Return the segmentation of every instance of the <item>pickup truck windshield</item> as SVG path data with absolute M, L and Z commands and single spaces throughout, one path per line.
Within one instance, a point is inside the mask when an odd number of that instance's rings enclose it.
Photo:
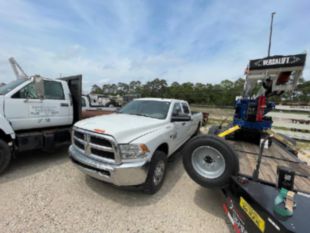
M 148 117 L 159 119 L 165 119 L 167 116 L 168 111 L 170 106 L 170 102 L 166 101 L 162 101 L 144 100 L 134 100 L 129 103 L 122 108 L 119 112 L 120 113 L 143 116 Z
M 21 84 L 27 80 L 25 79 L 19 79 L 15 80 L 5 85 L 0 87 L 0 95 L 4 95 L 6 94 Z

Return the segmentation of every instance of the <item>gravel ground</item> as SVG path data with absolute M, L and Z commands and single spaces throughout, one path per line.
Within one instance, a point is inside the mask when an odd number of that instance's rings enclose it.
M 63 149 L 52 154 L 37 152 L 20 155 L 13 163 L 9 170 L 0 177 L 0 232 L 87 232 L 91 233 L 102 232 L 207 232 L 232 232 L 221 207 L 221 192 L 203 189 L 190 180 L 183 168 L 179 153 L 176 156 L 176 160 L 169 164 L 166 180 L 161 190 L 156 194 L 152 196 L 147 195 L 135 189 L 120 189 L 85 176 L 74 167 L 68 159 L 66 150 Z

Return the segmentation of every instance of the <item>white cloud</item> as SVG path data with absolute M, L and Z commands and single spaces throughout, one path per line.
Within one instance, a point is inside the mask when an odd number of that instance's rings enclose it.
M 187 1 L 178 4 L 166 3 L 156 7 L 157 2 L 148 3 L 143 1 L 112 1 L 107 2 L 97 1 L 81 1 L 55 2 L 55 9 L 49 8 L 25 1 L 0 1 L 0 82 L 6 82 L 15 78 L 7 60 L 10 56 L 14 56 L 28 74 L 40 74 L 47 77 L 55 77 L 83 73 L 83 80 L 84 90 L 89 90 L 92 84 L 103 84 L 109 82 L 127 82 L 133 80 L 147 81 L 157 77 L 164 78 L 171 82 L 208 82 L 215 83 L 225 79 L 235 79 L 243 75 L 243 71 L 249 59 L 266 56 L 270 12 L 276 10 L 275 26 L 272 50 L 273 54 L 299 53 L 309 48 L 310 34 L 305 28 L 310 22 L 307 11 L 297 10 L 296 3 L 279 3 L 270 2 L 262 4 L 261 1 L 233 4 L 229 1 L 215 1 L 206 3 L 195 1 Z M 309 79 L 310 71 L 308 65 L 304 73 L 305 78 Z M 65 16 L 56 10 L 64 7 Z

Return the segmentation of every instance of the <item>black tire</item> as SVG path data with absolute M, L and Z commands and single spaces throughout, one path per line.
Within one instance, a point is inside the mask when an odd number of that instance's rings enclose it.
M 11 151 L 7 143 L 4 141 L 0 139 L 0 174 L 3 173 L 10 163 L 11 159 Z
M 229 179 L 230 181 L 231 176 L 236 175 L 239 171 L 239 162 L 237 154 L 233 150 L 229 144 L 222 139 L 216 136 L 206 135 L 202 135 L 196 137 L 192 139 L 185 145 L 183 157 L 183 164 L 188 174 L 195 182 L 204 187 L 209 188 L 213 188 L 217 187 L 220 188 L 224 187 L 229 184 Z M 216 177 L 212 177 L 202 176 L 195 168 L 193 164 L 193 152 L 198 148 L 203 146 L 207 146 L 212 149 L 214 149 L 222 155 L 221 160 L 225 166 L 221 169 L 225 169 Z M 207 156 L 204 158 L 207 159 Z
M 147 178 L 143 188 L 144 192 L 148 194 L 155 194 L 161 187 L 164 181 L 166 173 L 167 163 L 167 156 L 164 152 L 160 151 L 156 151 L 153 155 L 150 165 Z M 163 174 L 159 182 L 157 184 L 155 181 L 155 171 L 157 167 L 160 163 L 164 165 L 164 169 Z

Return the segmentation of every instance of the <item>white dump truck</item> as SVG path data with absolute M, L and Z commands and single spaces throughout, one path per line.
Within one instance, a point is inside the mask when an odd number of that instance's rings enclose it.
M 154 193 L 159 190 L 163 182 L 165 176 L 167 159 L 190 138 L 194 135 L 198 133 L 202 122 L 202 113 L 192 113 L 187 102 L 182 100 L 151 98 L 142 98 L 131 101 L 116 113 L 96 117 L 83 120 L 78 122 L 74 125 L 72 137 L 72 144 L 69 149 L 70 158 L 73 162 L 82 172 L 95 178 L 119 186 L 126 186 L 139 185 L 143 184 L 145 192 L 150 193 Z
M 36 76 L 20 78 L 0 87 L 0 173 L 5 170 L 16 152 L 38 149 L 43 149 L 50 150 L 60 145 L 69 144 L 72 126 L 76 121 L 80 120 L 81 114 L 81 75 L 54 80 Z

